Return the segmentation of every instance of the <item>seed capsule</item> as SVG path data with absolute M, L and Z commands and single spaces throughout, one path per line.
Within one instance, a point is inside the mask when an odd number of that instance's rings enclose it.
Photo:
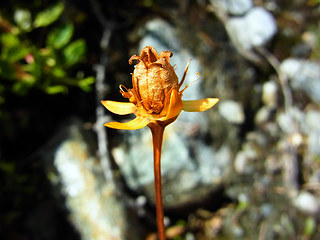
M 129 64 L 139 63 L 135 67 L 132 77 L 132 83 L 133 87 L 132 92 L 134 98 L 131 97 L 131 102 L 141 103 L 144 109 L 150 114 L 160 114 L 161 116 L 166 115 L 167 108 L 164 106 L 169 102 L 172 90 L 179 91 L 179 85 L 178 78 L 172 66 L 169 61 L 169 59 L 173 54 L 169 51 L 160 52 L 160 57 L 153 47 L 146 46 L 142 51 L 140 56 L 133 55 L 129 60 Z

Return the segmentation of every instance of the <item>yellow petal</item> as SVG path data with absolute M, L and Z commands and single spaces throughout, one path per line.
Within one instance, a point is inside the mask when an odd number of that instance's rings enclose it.
M 183 104 L 181 97 L 181 96 L 177 90 L 173 89 L 171 93 L 169 105 L 167 114 L 164 120 L 167 120 L 178 116 L 182 110 Z
M 189 112 L 201 112 L 209 109 L 215 105 L 219 100 L 218 98 L 205 98 L 207 99 L 195 100 L 183 101 L 183 110 Z
M 116 129 L 131 130 L 139 129 L 144 127 L 148 125 L 150 121 L 148 119 L 139 117 L 136 117 L 136 118 L 128 122 L 123 123 L 117 122 L 113 122 L 105 123 L 104 126 Z
M 122 115 L 134 113 L 136 108 L 136 107 L 133 103 L 129 102 L 122 102 L 110 101 L 106 100 L 108 101 L 101 101 L 102 104 L 110 111 L 116 114 Z

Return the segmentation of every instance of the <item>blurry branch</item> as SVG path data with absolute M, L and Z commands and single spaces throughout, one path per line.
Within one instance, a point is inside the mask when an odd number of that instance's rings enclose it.
M 293 98 L 291 90 L 288 81 L 288 75 L 280 71 L 280 63 L 277 58 L 264 47 L 256 47 L 255 50 L 265 58 L 275 71 L 278 77 L 280 87 L 281 87 L 284 99 L 284 111 L 287 122 L 289 125 L 290 132 L 286 135 L 286 144 L 285 148 L 288 155 L 284 157 L 284 179 L 285 183 L 289 189 L 289 193 L 295 195 L 298 189 L 298 161 L 297 157 L 298 151 L 298 147 L 301 143 L 302 139 L 300 131 L 297 123 L 293 115 L 294 111 L 293 104 Z
M 265 48 L 263 47 L 255 47 L 255 50 L 263 56 L 273 68 L 275 71 L 278 77 L 279 83 L 281 87 L 284 98 L 284 104 L 285 110 L 286 112 L 290 112 L 293 105 L 293 99 L 292 95 L 291 90 L 288 83 L 288 76 L 284 73 L 280 71 L 280 63 L 276 57 Z M 295 125 L 293 130 L 297 130 L 297 126 Z
M 104 124 L 107 118 L 104 108 L 100 102 L 106 95 L 108 88 L 105 83 L 106 75 L 106 65 L 108 64 L 109 58 L 107 51 L 109 46 L 110 39 L 112 32 L 113 28 L 113 24 L 107 20 L 104 16 L 101 11 L 101 7 L 98 1 L 94 0 L 90 0 L 93 11 L 99 22 L 103 28 L 103 35 L 100 44 L 101 52 L 100 59 L 99 63 L 94 66 L 96 73 L 96 83 L 95 83 L 97 103 L 96 110 L 96 123 L 95 129 L 97 134 L 98 148 L 98 152 L 105 178 L 108 183 L 112 188 L 116 189 L 115 182 L 113 174 L 111 167 L 110 160 L 108 156 L 108 148 L 107 150 L 108 143 L 106 131 Z

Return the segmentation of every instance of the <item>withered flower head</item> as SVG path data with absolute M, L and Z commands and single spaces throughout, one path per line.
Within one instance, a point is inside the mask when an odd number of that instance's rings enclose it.
M 173 54 L 169 51 L 162 51 L 159 56 L 154 47 L 146 46 L 139 56 L 134 55 L 129 60 L 129 64 L 136 64 L 132 77 L 132 89 L 128 89 L 120 84 L 120 92 L 124 97 L 129 99 L 130 102 L 101 101 L 106 108 L 112 112 L 121 115 L 134 113 L 136 118 L 126 123 L 112 122 L 107 123 L 104 125 L 110 128 L 132 130 L 142 128 L 151 123 L 157 123 L 165 126 L 173 122 L 178 116 L 182 110 L 191 112 L 204 111 L 209 109 L 220 100 L 216 98 L 208 98 L 200 100 L 184 101 L 182 99 L 183 92 L 187 86 L 183 90 L 179 90 L 183 83 L 188 69 L 189 61 L 187 65 L 182 79 L 180 83 L 172 65 L 170 64 L 169 59 Z

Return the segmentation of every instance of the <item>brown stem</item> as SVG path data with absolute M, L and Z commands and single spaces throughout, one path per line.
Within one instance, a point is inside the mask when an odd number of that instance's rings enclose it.
M 155 184 L 156 206 L 156 212 L 157 220 L 158 234 L 159 240 L 164 240 L 166 239 L 165 235 L 164 218 L 163 210 L 162 195 L 161 174 L 161 152 L 163 137 L 164 129 L 165 127 L 160 125 L 157 123 L 153 123 L 148 125 L 151 130 L 152 134 L 153 141 L 154 159 L 154 180 Z

